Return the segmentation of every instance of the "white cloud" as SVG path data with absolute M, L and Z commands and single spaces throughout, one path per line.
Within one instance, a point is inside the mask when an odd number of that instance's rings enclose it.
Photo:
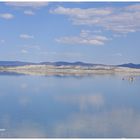
M 31 10 L 26 10 L 25 9 L 24 14 L 31 16 L 36 14 Z
M 65 15 L 69 17 L 70 17 L 71 20 L 73 24 L 78 25 L 86 25 L 90 26 L 99 27 L 103 28 L 103 29 L 122 34 L 126 34 L 132 32 L 140 31 L 140 4 L 136 4 L 134 5 L 133 5 L 122 7 L 117 8 L 113 7 L 95 8 L 89 8 L 85 9 L 79 8 L 73 8 L 57 7 L 56 9 L 50 10 L 50 13 L 57 14 Z
M 30 45 L 32 44 L 28 45 L 24 45 L 21 47 L 28 49 L 33 49 L 38 51 L 41 50 L 41 46 L 34 44 Z
M 36 2 L 6 2 L 5 4 L 9 6 L 16 7 L 14 8 L 24 10 L 23 13 L 26 15 L 32 16 L 36 14 L 35 13 L 34 11 L 39 9 L 48 5 L 48 2 L 40 2 L 34 1 Z
M 0 40 L 0 43 L 5 43 L 5 40 L 1 39 L 3 40 Z
M 22 39 L 33 39 L 35 37 L 33 35 L 23 34 L 21 34 L 20 37 Z
M 48 2 L 7 2 L 6 5 L 17 7 L 24 8 L 36 8 L 34 9 L 44 7 L 48 5 Z
M 81 30 L 80 35 L 81 37 L 85 37 L 90 36 L 88 35 L 92 32 L 88 30 Z
M 10 13 L 2 13 L 1 15 L 0 13 L 0 18 L 6 19 L 7 20 L 15 18 L 14 17 L 14 15 Z
M 24 49 L 23 50 L 22 48 L 21 53 L 26 54 L 28 53 L 28 51 Z
M 122 53 L 115 53 L 114 56 L 118 56 L 121 57 L 122 55 Z
M 82 18 L 87 18 L 95 15 L 96 17 L 96 15 L 100 16 L 109 15 L 112 13 L 112 8 L 105 8 L 103 9 L 99 8 L 101 9 L 97 8 L 90 8 L 86 9 L 76 8 L 69 8 L 59 7 L 53 10 L 50 10 L 51 13 L 61 14 L 68 15 L 73 17 Z
M 59 43 L 72 44 L 90 45 L 104 45 L 105 42 L 109 40 L 107 37 L 98 35 L 92 35 L 91 36 L 90 31 L 86 30 L 82 30 L 79 36 L 70 36 L 62 37 L 55 40 Z
M 100 30 L 94 30 L 91 32 L 96 33 L 102 33 L 102 31 Z
M 90 38 L 92 39 L 78 37 L 74 36 L 76 37 L 63 37 L 55 40 L 60 43 L 73 44 L 82 44 L 85 45 L 83 44 L 88 45 L 102 45 L 105 43 L 101 41 L 94 38 Z

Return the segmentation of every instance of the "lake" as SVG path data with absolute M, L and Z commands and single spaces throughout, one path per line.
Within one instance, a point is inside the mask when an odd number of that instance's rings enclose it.
M 2 74 L 1 72 L 0 77 L 0 137 L 21 138 L 33 137 L 36 138 L 57 138 L 118 138 L 129 138 L 140 137 L 140 78 L 136 77 L 134 81 L 122 80 L 123 76 L 111 75 L 102 75 L 82 76 L 84 77 L 76 76 L 34 76 L 10 74 Z

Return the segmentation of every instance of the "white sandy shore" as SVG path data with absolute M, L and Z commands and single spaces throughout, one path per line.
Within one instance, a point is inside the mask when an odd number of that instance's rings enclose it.
M 91 67 L 77 66 L 62 66 L 44 65 L 26 65 L 26 66 L 8 67 L 0 67 L 0 72 L 12 72 L 24 74 L 31 75 L 81 75 L 98 74 L 115 74 L 132 75 L 140 75 L 140 69 L 129 68 L 121 67 L 102 66 Z

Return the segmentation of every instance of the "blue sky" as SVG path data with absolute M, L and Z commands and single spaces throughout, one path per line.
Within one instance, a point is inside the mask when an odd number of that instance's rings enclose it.
M 140 63 L 140 54 L 139 56 L 140 48 L 140 2 L 126 2 L 80 2 L 37 2 L 39 3 L 33 2 L 28 3 L 22 2 L 15 2 L 7 3 L 1 2 L 0 5 L 0 60 L 9 60 L 28 61 L 32 62 L 51 61 L 70 61 L 68 62 L 81 61 L 95 63 L 112 64 L 131 63 Z

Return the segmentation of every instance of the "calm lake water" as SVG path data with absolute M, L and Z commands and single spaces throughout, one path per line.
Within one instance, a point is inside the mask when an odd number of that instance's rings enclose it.
M 62 138 L 62 137 L 69 138 L 69 137 L 80 138 L 90 137 L 94 138 L 101 137 L 99 138 L 110 137 L 114 138 L 117 137 L 140 137 L 140 78 L 138 77 L 132 82 L 126 80 L 122 80 L 122 76 L 112 75 L 97 75 L 81 77 L 69 76 L 31 76 L 8 74 L 1 74 L 0 77 L 0 137 L 18 137 L 20 138 L 29 137 Z

